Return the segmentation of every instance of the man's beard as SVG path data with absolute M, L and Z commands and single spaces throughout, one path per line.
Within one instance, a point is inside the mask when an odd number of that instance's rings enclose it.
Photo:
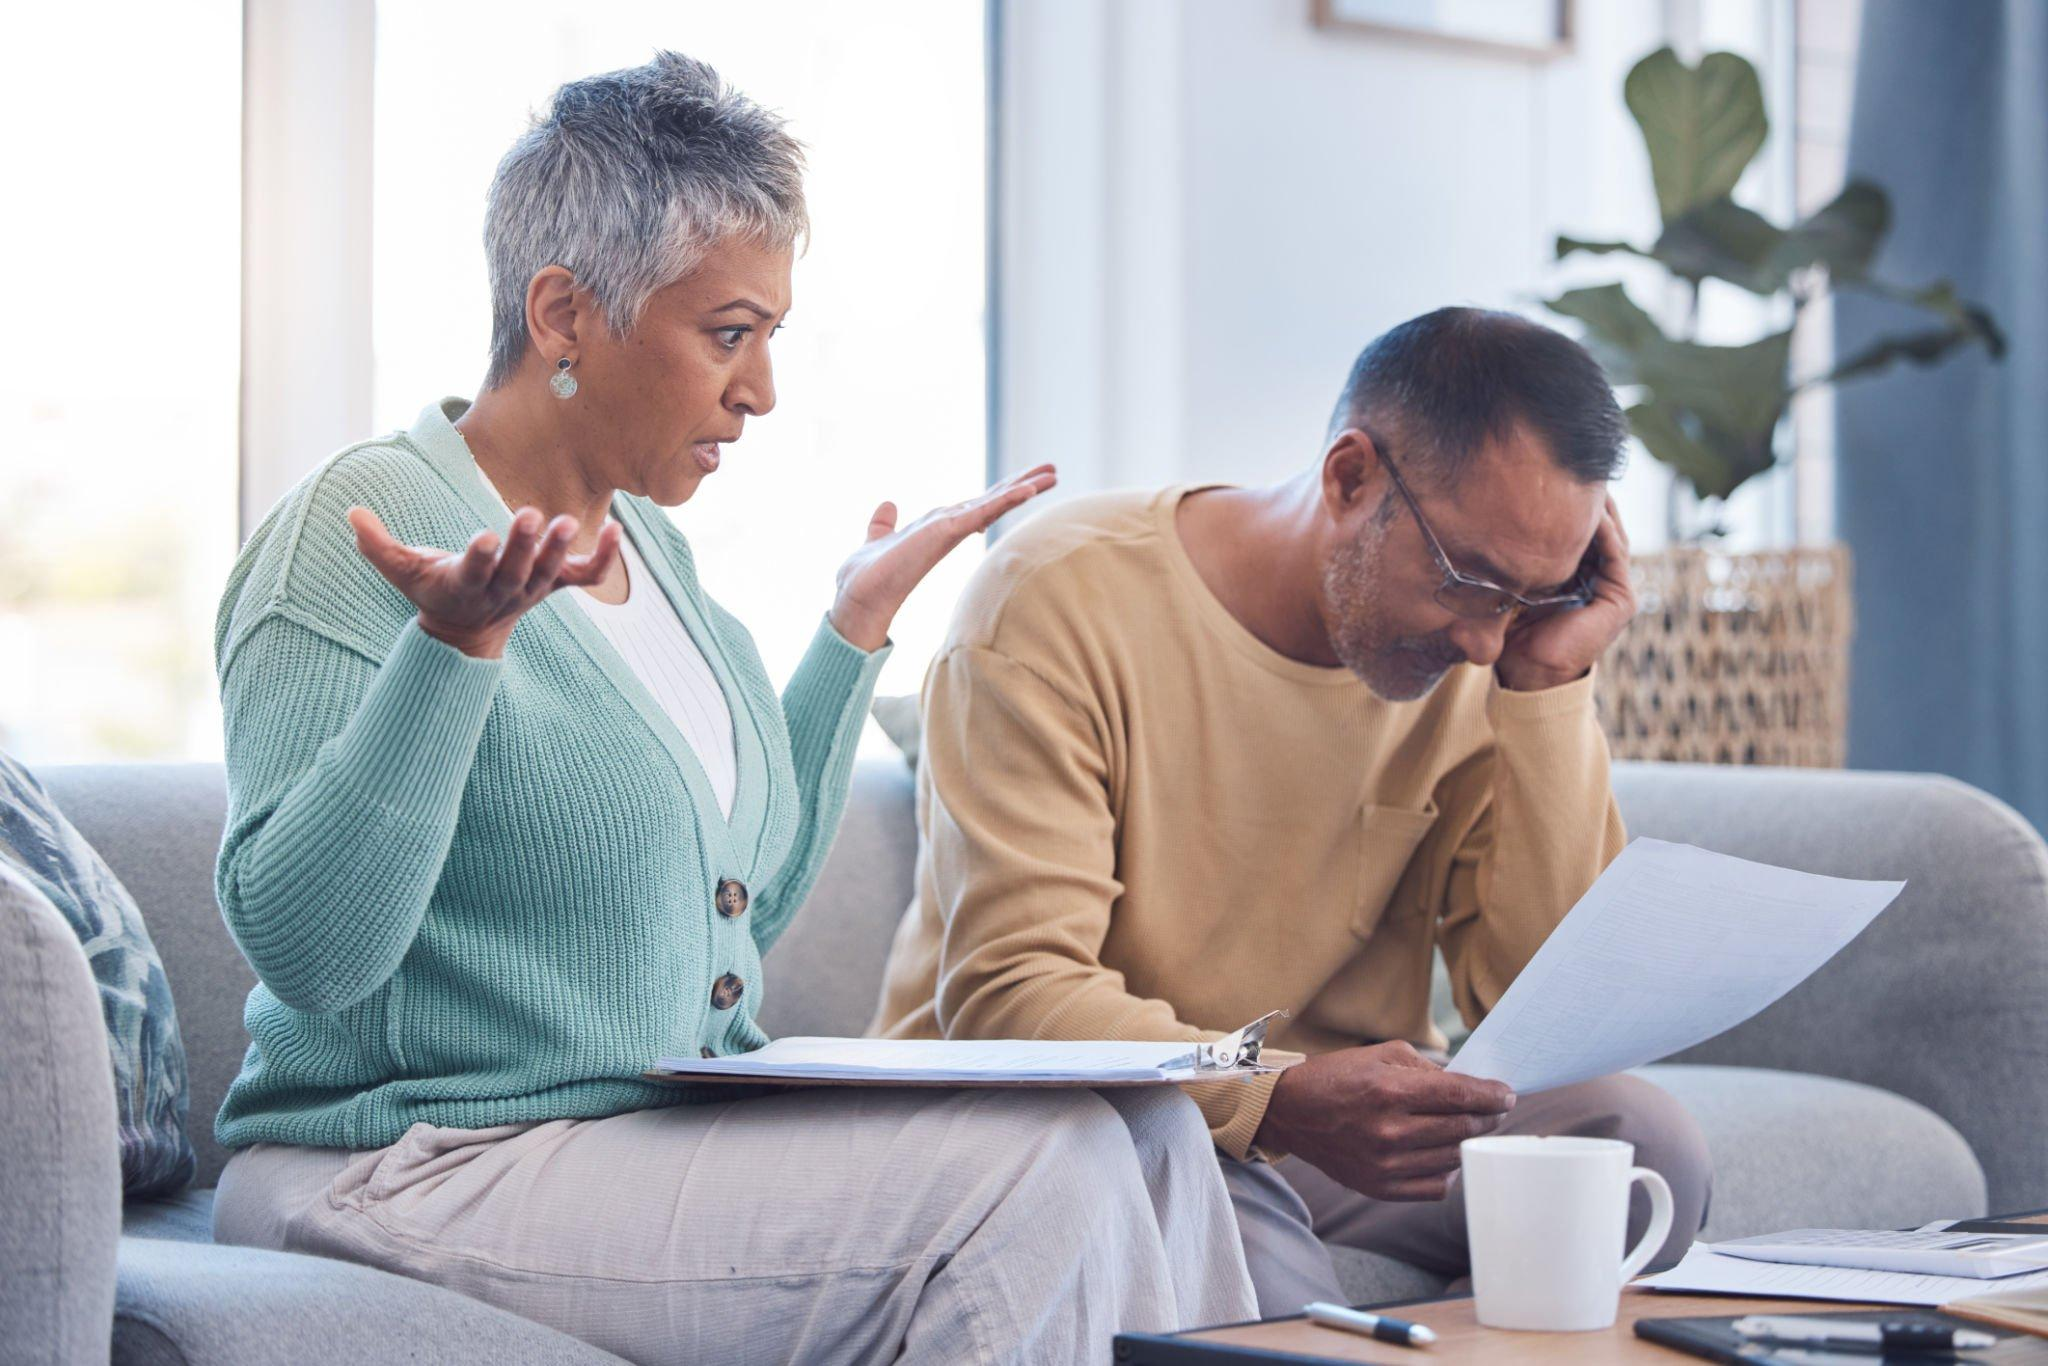
M 1323 608 L 1334 652 L 1342 664 L 1368 685 L 1375 695 L 1390 701 L 1413 701 L 1428 694 L 1450 668 L 1466 659 L 1444 633 L 1384 640 L 1378 625 L 1385 617 L 1383 579 L 1378 570 L 1379 552 L 1385 537 L 1386 524 L 1375 516 L 1359 536 L 1337 547 L 1323 572 Z

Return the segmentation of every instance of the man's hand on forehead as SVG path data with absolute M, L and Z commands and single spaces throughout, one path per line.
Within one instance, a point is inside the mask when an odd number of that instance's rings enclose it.
M 1588 550 L 1598 565 L 1592 581 L 1593 600 L 1583 607 L 1557 610 L 1535 615 L 1512 626 L 1495 669 L 1502 686 L 1517 691 L 1535 691 L 1581 679 L 1621 634 L 1637 608 L 1629 570 L 1629 543 L 1612 494 L 1607 495 Z

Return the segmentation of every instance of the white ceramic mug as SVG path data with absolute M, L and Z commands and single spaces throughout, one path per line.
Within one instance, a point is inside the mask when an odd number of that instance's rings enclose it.
M 1493 1328 L 1550 1331 L 1589 1331 L 1610 1327 L 1616 1319 L 1620 1286 L 1640 1271 L 1668 1236 L 1674 1219 L 1671 1189 L 1657 1172 L 1633 1165 L 1633 1145 L 1619 1140 L 1577 1137 L 1493 1136 L 1466 1140 L 1461 1146 L 1462 1178 L 1477 1317 L 1481 1324 Z M 1642 1182 L 1653 1204 L 1649 1226 L 1635 1247 L 1623 1254 L 1631 1186 Z

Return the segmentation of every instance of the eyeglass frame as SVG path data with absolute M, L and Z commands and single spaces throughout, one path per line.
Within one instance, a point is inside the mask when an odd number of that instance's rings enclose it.
M 1582 564 L 1572 587 L 1567 592 L 1532 599 L 1491 581 L 1460 571 L 1452 562 L 1384 446 L 1373 437 L 1375 451 L 1418 526 L 1444 578 L 1432 595 L 1437 604 L 1466 620 L 1496 620 L 1504 616 L 1512 618 L 1535 609 L 1584 607 L 1594 600 L 1593 582 L 1598 571 L 1590 561 Z M 1445 599 L 1444 595 L 1454 587 L 1483 590 L 1498 595 L 1501 606 L 1480 614 L 1463 611 Z

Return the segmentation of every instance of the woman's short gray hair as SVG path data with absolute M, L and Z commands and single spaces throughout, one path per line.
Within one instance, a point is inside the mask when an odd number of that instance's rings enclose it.
M 662 50 L 648 64 L 568 82 L 501 160 L 489 191 L 484 235 L 492 296 L 493 327 L 487 389 L 508 381 L 527 349 L 526 294 L 532 277 L 550 264 L 563 266 L 592 294 L 615 335 L 635 325 L 650 295 L 687 274 L 711 245 L 735 235 L 776 247 L 793 246 L 809 229 L 802 189 L 803 154 L 781 118 L 726 85 L 708 64 Z

